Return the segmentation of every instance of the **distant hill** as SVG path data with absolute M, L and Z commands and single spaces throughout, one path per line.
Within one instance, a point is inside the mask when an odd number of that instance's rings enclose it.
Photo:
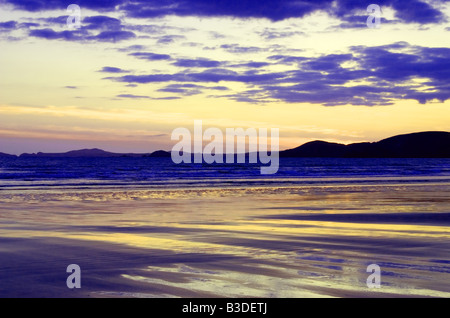
M 139 154 L 135 153 L 117 153 L 109 152 L 99 149 L 96 148 L 92 149 L 87 149 L 75 150 L 63 153 L 44 153 L 40 152 L 31 154 L 25 153 L 20 155 L 20 157 L 39 157 L 62 158 L 100 158 L 123 157 L 152 157 L 156 158 L 167 157 L 171 157 L 171 152 L 161 150 L 150 153 Z
M 158 158 L 170 158 L 171 156 L 171 152 L 160 150 L 158 151 L 156 151 L 150 154 L 149 157 Z
M 319 157 L 342 158 L 450 158 L 450 132 L 421 132 L 395 136 L 376 142 L 371 142 L 356 143 L 347 145 L 322 141 L 312 141 L 293 149 L 280 151 L 280 157 Z M 76 150 L 63 153 L 43 153 L 23 154 L 19 157 L 70 157 L 74 158 L 79 157 L 95 158 L 100 157 L 138 157 L 167 158 L 171 158 L 171 152 L 161 150 L 150 153 L 143 154 L 129 153 L 117 153 L 109 152 L 95 148 L 89 149 Z M 0 157 L 9 157 L 13 158 L 17 156 L 0 153 Z
M 17 156 L 4 153 L 0 152 L 0 158 L 16 158 Z
M 356 143 L 347 145 L 336 143 L 332 143 L 321 141 L 312 141 L 296 148 L 283 151 L 280 152 L 280 157 L 323 157 L 346 158 L 450 158 L 450 132 L 420 132 L 416 133 L 395 136 L 377 142 L 369 143 Z
M 150 154 L 144 154 L 122 153 L 114 153 L 105 151 L 100 149 L 95 148 L 93 149 L 88 149 L 76 150 L 63 153 L 45 153 L 39 152 L 35 154 L 28 154 L 26 153 L 19 156 L 22 157 L 63 157 L 67 158 L 82 157 L 97 157 L 95 158 L 102 157 L 143 157 L 152 155 Z

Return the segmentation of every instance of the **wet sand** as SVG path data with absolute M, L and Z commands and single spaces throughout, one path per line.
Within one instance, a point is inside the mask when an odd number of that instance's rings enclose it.
M 28 190 L 0 192 L 0 297 L 314 297 L 450 297 L 450 183 L 403 183 L 394 184 L 299 186 L 247 188 L 220 188 L 152 191 L 140 190 Z M 66 285 L 68 264 L 78 264 L 81 268 L 81 289 L 69 290 Z M 381 267 L 381 289 L 369 289 L 366 284 L 367 276 L 366 267 L 374 263 Z

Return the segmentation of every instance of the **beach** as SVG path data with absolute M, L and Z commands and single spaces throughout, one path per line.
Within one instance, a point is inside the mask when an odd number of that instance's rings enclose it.
M 0 298 L 167 298 L 148 308 L 147 312 L 212 314 L 233 313 L 282 314 L 278 308 L 301 314 L 302 307 L 298 299 L 324 298 L 450 298 L 450 0 L 381 1 L 215 0 L 85 0 L 76 2 L 33 0 L 0 0 L 0 259 Z
M 124 189 L 95 187 L 87 189 L 56 188 L 52 190 L 35 188 L 24 190 L 11 189 L 0 192 L 0 297 L 231 297 L 305 298 L 312 297 L 450 297 L 450 251 L 450 182 L 438 179 L 434 182 L 398 178 L 394 181 L 324 183 L 309 185 L 249 186 L 166 189 Z M 68 289 L 66 267 L 75 263 L 81 267 L 81 289 Z M 381 269 L 381 288 L 368 288 L 367 279 L 371 273 L 366 271 L 369 264 L 377 264 Z

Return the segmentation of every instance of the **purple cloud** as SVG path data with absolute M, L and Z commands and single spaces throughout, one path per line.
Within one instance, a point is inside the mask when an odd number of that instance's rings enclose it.
M 103 67 L 99 72 L 108 73 L 129 73 L 129 71 L 121 69 L 121 68 L 114 67 L 110 67 L 106 66 L 107 67 Z
M 226 97 L 241 101 L 265 102 L 278 100 L 293 103 L 317 103 L 328 106 L 342 105 L 346 104 L 371 106 L 378 105 L 389 105 L 398 99 L 414 99 L 422 103 L 436 99 L 442 101 L 450 99 L 450 48 L 429 48 L 410 45 L 404 41 L 390 45 L 374 47 L 357 46 L 352 48 L 349 54 L 329 54 L 314 58 L 282 55 L 268 57 L 273 63 L 295 63 L 295 69 L 283 72 L 265 72 L 258 68 L 240 72 L 225 68 L 211 68 L 201 72 L 186 71 L 172 74 L 128 75 L 108 79 L 120 82 L 139 84 L 175 82 L 160 90 L 184 95 L 196 94 L 205 89 L 199 83 L 237 82 L 249 85 L 250 89 Z M 419 78 L 426 81 L 424 85 L 431 87 L 427 90 L 418 90 L 419 86 L 410 80 Z M 357 84 L 357 82 L 366 82 L 370 84 Z M 343 66 L 347 62 L 353 66 Z M 227 63 L 232 67 L 237 66 Z
M 290 18 L 301 18 L 319 11 L 325 11 L 341 19 L 346 20 L 366 10 L 367 6 L 373 2 L 372 0 L 281 0 L 277 1 L 269 0 L 171 0 L 78 0 L 77 4 L 82 8 L 106 12 L 112 12 L 118 10 L 130 17 L 139 18 L 152 18 L 172 15 L 181 16 L 216 17 L 249 18 L 264 18 L 273 21 L 278 21 Z M 441 5 L 448 0 L 436 0 L 432 2 L 421 0 L 377 0 L 376 4 L 382 7 L 391 7 L 395 13 L 395 17 L 405 23 L 415 23 L 424 24 L 445 22 L 446 16 L 439 10 Z M 65 10 L 69 3 L 64 0 L 0 0 L 13 5 L 18 9 L 35 12 L 46 10 Z
M 17 22 L 15 21 L 8 21 L 6 22 L 0 22 L 0 29 L 15 29 L 17 26 Z
M 136 53 L 131 53 L 128 55 L 141 59 L 143 59 L 151 61 L 170 60 L 171 58 L 171 56 L 166 54 L 159 54 L 147 52 L 134 52 Z
M 209 68 L 218 67 L 222 65 L 222 63 L 221 62 L 207 59 L 203 59 L 197 58 L 199 59 L 179 59 L 175 62 L 171 64 L 179 67 L 194 68 Z

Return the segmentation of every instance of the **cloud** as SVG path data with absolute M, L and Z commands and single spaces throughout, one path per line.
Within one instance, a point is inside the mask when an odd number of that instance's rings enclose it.
M 348 16 L 341 18 L 344 22 L 337 26 L 332 28 L 333 29 L 359 29 L 368 28 L 367 23 L 368 15 L 354 15 L 352 16 Z M 391 24 L 395 24 L 400 22 L 401 21 L 396 19 L 394 20 L 389 20 L 381 16 L 380 21 L 380 25 Z
M 218 67 L 222 65 L 222 62 L 217 61 L 213 60 L 199 58 L 197 59 L 179 59 L 175 62 L 171 64 L 179 67 L 194 68 L 207 68 Z
M 121 69 L 121 68 L 114 67 L 110 67 L 106 66 L 107 67 L 103 67 L 99 72 L 110 73 L 129 73 L 129 71 Z
M 373 3 L 373 0 L 305 0 L 301 1 L 295 0 L 226 0 L 134 0 L 78 0 L 77 3 L 81 8 L 107 12 L 119 11 L 125 13 L 128 17 L 139 18 L 151 18 L 168 16 L 172 15 L 184 17 L 191 16 L 204 17 L 261 18 L 278 21 L 290 18 L 302 18 L 316 12 L 323 11 L 327 12 L 331 15 L 344 19 L 365 12 L 368 5 Z M 446 16 L 439 10 L 439 6 L 448 0 L 436 0 L 432 2 L 423 0 L 377 0 L 376 3 L 382 7 L 391 7 L 395 13 L 395 17 L 405 23 L 417 23 L 421 24 L 440 23 L 446 21 Z M 13 4 L 18 9 L 34 12 L 46 10 L 65 10 L 69 3 L 64 0 L 0 0 L 1 2 Z
M 260 68 L 265 67 L 271 65 L 270 63 L 264 62 L 249 62 L 245 63 L 237 64 L 233 65 L 233 67 L 237 67 L 254 68 Z
M 148 52 L 134 52 L 136 53 L 131 53 L 128 55 L 141 59 L 143 59 L 151 61 L 170 60 L 171 58 L 171 56 L 166 54 L 159 54 Z
M 267 57 L 270 60 L 275 61 L 279 64 L 283 64 L 288 65 L 297 64 L 308 60 L 308 58 L 303 57 L 299 56 L 281 55 L 275 55 Z
M 29 34 L 30 36 L 39 38 L 43 38 L 48 40 L 52 40 L 61 39 L 72 41 L 79 40 L 83 40 L 83 36 L 78 33 L 79 32 L 64 30 L 66 31 L 53 31 L 55 30 L 48 28 L 44 28 L 46 29 L 35 29 L 30 31 Z
M 259 32 L 260 36 L 264 38 L 266 40 L 271 40 L 275 39 L 286 38 L 298 35 L 303 35 L 304 33 L 305 32 L 297 31 L 284 30 L 280 30 L 273 28 L 265 28 L 263 32 Z
M 122 52 L 128 52 L 139 51 L 143 50 L 147 48 L 147 46 L 143 45 L 132 45 L 122 48 L 118 48 L 117 51 Z
M 429 4 L 423 1 L 413 0 L 407 1 L 392 1 L 392 6 L 396 11 L 395 16 L 404 22 L 408 22 L 424 24 L 444 22 L 445 18 L 444 14 Z M 448 1 L 445 0 L 441 2 Z
M 405 23 L 414 23 L 425 24 L 445 22 L 446 18 L 443 13 L 426 1 L 420 0 L 379 0 L 375 1 L 369 0 L 338 0 L 334 9 L 329 9 L 330 13 L 349 22 L 352 22 L 351 18 L 356 15 L 367 14 L 364 19 L 366 21 L 368 14 L 365 9 L 371 4 L 374 3 L 380 6 L 381 9 L 388 7 L 394 10 L 395 12 L 394 16 L 399 20 Z M 433 2 L 437 5 L 447 2 L 449 0 L 437 0 Z
M 117 98 L 132 99 L 151 99 L 151 97 L 147 96 L 140 95 L 126 94 L 121 94 L 116 96 Z
M 184 96 L 188 96 L 197 95 L 202 93 L 202 91 L 198 89 L 187 89 L 169 85 L 165 88 L 160 89 L 157 91 L 162 92 L 166 92 L 171 93 L 180 94 Z
M 17 22 L 15 21 L 8 21 L 6 22 L 0 22 L 0 29 L 15 29 L 17 25 Z
M 111 77 L 103 78 L 119 82 L 140 84 L 157 83 L 173 81 L 180 81 L 183 79 L 182 78 L 176 75 L 168 74 L 152 74 L 148 75 L 127 75 L 119 77 Z
M 37 29 L 31 30 L 29 35 L 50 40 L 59 39 L 71 41 L 88 41 L 111 42 L 118 42 L 131 39 L 136 37 L 135 33 L 124 29 L 124 26 L 119 19 L 114 18 L 103 15 L 97 15 L 93 16 L 81 17 L 81 28 L 74 30 L 65 30 L 68 16 L 62 16 L 39 19 L 44 21 L 49 27 L 41 29 Z M 56 30 L 57 29 L 65 28 L 61 31 Z
M 168 97 L 164 97 L 156 98 L 152 98 L 155 100 L 177 100 L 182 98 L 174 96 L 170 96 Z
M 312 59 L 314 60 L 304 61 L 303 65 L 306 69 L 310 70 L 319 71 L 334 71 L 334 72 L 338 69 L 342 69 L 341 64 L 344 62 L 352 60 L 353 57 L 352 54 L 331 54 Z
M 122 24 L 120 20 L 115 18 L 113 18 L 106 16 L 90 16 L 82 19 L 82 23 L 83 27 L 89 30 L 95 29 L 96 30 L 100 29 L 117 31 L 122 29 Z
M 117 42 L 130 39 L 136 36 L 134 33 L 127 31 L 104 31 L 96 35 L 91 34 L 82 29 L 78 30 L 71 31 L 67 30 L 61 31 L 56 31 L 50 28 L 46 28 L 44 29 L 36 29 L 30 30 L 29 35 L 34 37 L 43 38 L 49 40 L 55 40 L 60 39 L 70 41 L 89 41 L 112 42 Z
M 422 103 L 434 100 L 444 101 L 450 98 L 450 85 L 447 80 L 450 76 L 450 48 L 430 48 L 410 45 L 404 41 L 389 45 L 374 47 L 359 46 L 351 47 L 350 52 L 346 54 L 329 54 L 316 57 L 306 57 L 282 55 L 269 56 L 268 60 L 274 64 L 278 63 L 292 65 L 293 69 L 282 72 L 265 71 L 261 68 L 239 71 L 233 70 L 237 65 L 226 64 L 230 67 L 212 68 L 199 72 L 187 71 L 170 74 L 129 75 L 107 78 L 114 81 L 136 84 L 161 83 L 174 82 L 159 91 L 188 95 L 197 94 L 206 89 L 200 84 L 209 83 L 236 82 L 246 84 L 249 88 L 231 95 L 221 96 L 240 101 L 257 102 L 282 101 L 292 103 L 316 103 L 328 106 L 343 105 L 347 104 L 371 106 L 378 105 L 389 105 L 399 99 L 414 99 Z
M 194 84 L 171 84 L 157 91 L 164 92 L 168 92 L 173 93 L 180 94 L 184 96 L 189 96 L 201 94 L 204 90 L 205 90 L 227 91 L 229 89 L 228 88 L 224 86 L 206 86 Z
M 291 17 L 298 16 L 303 16 L 316 10 L 317 8 L 313 1 L 307 1 L 299 2 L 295 0 L 274 1 L 248 0 L 230 0 L 226 1 L 216 0 L 193 0 L 189 1 L 175 0 L 168 0 L 163 2 L 155 0 L 137 0 L 125 4 L 121 8 L 129 14 L 127 15 L 137 18 L 152 18 L 170 15 L 185 16 L 220 17 L 229 16 L 227 17 L 250 18 L 267 18 L 274 21 L 281 20 Z M 331 3 L 331 1 L 326 2 Z
M 19 28 L 23 28 L 38 27 L 41 25 L 37 23 L 27 22 L 23 22 L 25 23 L 20 23 L 19 26 Z
M 176 100 L 181 98 L 176 96 L 160 97 L 152 97 L 143 95 L 125 94 L 119 94 L 121 95 L 116 95 L 116 98 L 114 99 L 141 99 L 160 100 Z
M 121 21 L 121 20 L 104 15 L 98 15 L 94 16 L 88 16 L 86 17 L 82 16 L 80 21 L 82 30 L 91 30 L 114 31 L 118 31 L 123 30 L 124 26 Z M 60 27 L 64 27 L 66 26 L 69 15 L 62 16 L 45 18 L 38 19 L 50 24 L 51 27 L 53 24 Z
M 255 53 L 260 52 L 265 50 L 262 48 L 252 46 L 250 47 L 241 46 L 238 44 L 224 44 L 219 47 L 230 53 L 239 53 L 237 54 L 246 53 Z
M 157 42 L 159 44 L 170 44 L 175 42 L 178 40 L 182 40 L 187 38 L 185 36 L 177 35 L 165 35 L 161 37 L 160 37 Z
M 104 31 L 99 34 L 95 36 L 90 38 L 91 39 L 95 39 L 99 41 L 106 42 L 116 42 L 131 39 L 136 37 L 136 36 L 133 32 L 127 31 Z
M 64 10 L 69 6 L 70 2 L 63 0 L 2 0 L 2 2 L 13 4 L 17 8 L 22 10 L 34 12 L 46 10 Z M 122 4 L 126 2 L 125 0 L 77 0 L 76 3 L 82 8 L 97 10 L 101 11 L 108 10 L 113 10 L 117 5 Z

